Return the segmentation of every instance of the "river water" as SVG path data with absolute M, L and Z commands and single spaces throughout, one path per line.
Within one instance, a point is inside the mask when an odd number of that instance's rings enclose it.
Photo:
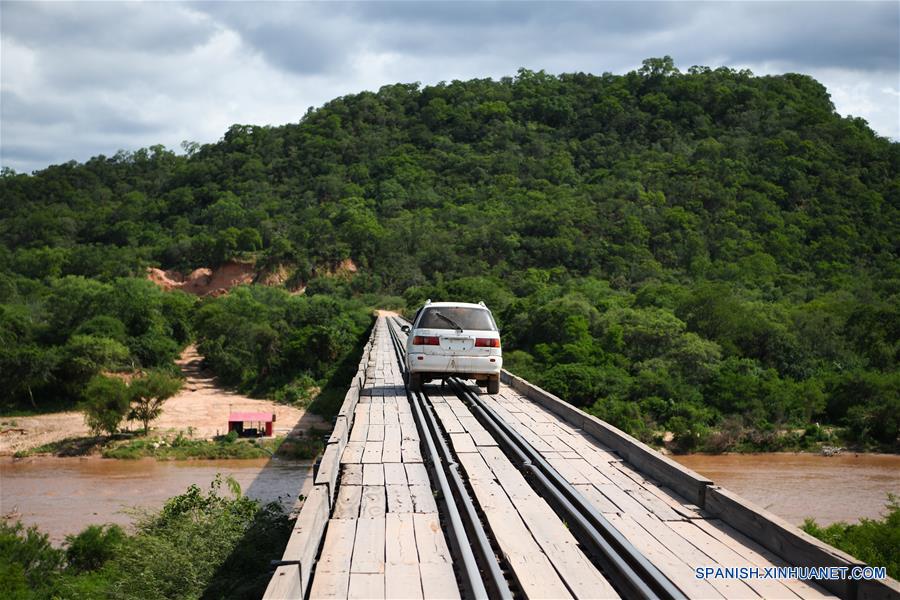
M 158 461 L 154 459 L 126 460 L 103 459 L 98 457 L 78 458 L 36 457 L 18 460 L 3 456 L 0 460 L 0 514 L 12 516 L 28 525 L 35 524 L 58 544 L 68 534 L 77 533 L 89 524 L 104 523 L 130 524 L 134 518 L 127 512 L 134 507 L 153 510 L 160 508 L 167 499 L 182 493 L 193 483 L 206 490 L 217 474 L 233 477 L 240 485 L 245 495 L 264 501 L 280 501 L 287 509 L 291 508 L 306 484 L 310 482 L 311 463 L 273 459 L 227 460 Z M 228 487 L 223 482 L 222 493 L 228 493 Z
M 247 495 L 265 501 L 280 500 L 288 509 L 310 483 L 311 467 L 309 463 L 271 459 L 157 462 L 153 458 L 134 461 L 91 458 L 36 457 L 20 460 L 0 457 L 0 514 L 13 514 L 27 524 L 37 524 L 55 543 L 93 523 L 117 523 L 125 526 L 133 520 L 127 509 L 137 507 L 153 510 L 160 508 L 166 499 L 184 492 L 191 483 L 206 489 L 217 473 L 235 478 Z M 900 495 L 900 455 L 844 455 L 830 457 L 805 454 L 745 454 L 741 455 L 691 455 L 674 457 L 677 461 L 794 524 L 800 524 L 807 517 L 814 517 L 821 525 L 843 520 L 853 522 L 862 517 L 879 518 L 884 509 L 888 491 Z
M 849 453 L 829 457 L 810 454 L 766 453 L 762 454 L 698 455 L 672 456 L 677 462 L 705 476 L 711 480 L 796 525 L 802 524 L 805 518 L 813 517 L 821 526 L 839 521 L 855 522 L 861 518 L 880 518 L 884 512 L 888 492 L 900 496 L 900 455 L 857 454 Z

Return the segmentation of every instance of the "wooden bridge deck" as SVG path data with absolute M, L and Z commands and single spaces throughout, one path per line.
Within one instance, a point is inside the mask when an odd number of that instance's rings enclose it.
M 340 459 L 340 482 L 310 594 L 314 598 L 459 598 L 453 563 L 442 528 L 431 484 L 421 454 L 418 434 L 399 368 L 383 320 L 379 320 L 376 330 L 372 365 L 354 411 L 355 416 L 348 440 Z
M 301 513 L 295 533 L 265 597 L 269 598 L 457 598 L 464 595 L 460 574 L 445 533 L 447 526 L 421 452 L 420 439 L 385 319 L 380 317 L 354 383 L 321 463 L 314 490 Z M 507 374 L 499 395 L 480 397 L 531 445 L 688 598 L 789 598 L 876 597 L 859 586 L 829 589 L 798 580 L 754 579 L 697 579 L 696 567 L 752 567 L 791 566 L 823 566 L 834 560 L 853 560 L 757 509 L 731 506 L 740 500 L 619 432 Z M 448 386 L 430 385 L 424 388 L 497 552 L 520 593 L 529 598 L 618 598 L 616 590 L 590 559 L 553 509 L 531 486 L 465 404 Z M 760 531 L 748 531 L 761 513 Z M 807 556 L 820 562 L 797 562 Z

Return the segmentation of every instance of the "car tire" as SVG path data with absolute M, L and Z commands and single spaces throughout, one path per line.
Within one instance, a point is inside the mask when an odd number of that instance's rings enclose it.
M 410 373 L 408 376 L 408 388 L 410 392 L 421 392 L 422 386 L 422 379 L 420 374 Z
M 499 378 L 493 379 L 488 380 L 487 385 L 487 393 L 491 395 L 495 395 L 499 393 L 500 389 L 500 383 Z

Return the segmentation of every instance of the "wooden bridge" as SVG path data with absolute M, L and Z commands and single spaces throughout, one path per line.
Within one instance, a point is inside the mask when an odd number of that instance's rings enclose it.
M 806 579 L 762 576 L 779 567 L 855 567 L 864 565 L 671 460 L 633 438 L 506 371 L 499 396 L 481 395 L 466 382 L 425 386 L 423 394 L 408 394 L 403 382 L 405 337 L 396 319 L 381 316 L 375 326 L 286 549 L 266 591 L 265 599 L 329 598 L 843 598 L 847 599 L 900 598 L 900 587 L 895 580 Z M 745 568 L 730 578 L 697 577 L 696 568 Z

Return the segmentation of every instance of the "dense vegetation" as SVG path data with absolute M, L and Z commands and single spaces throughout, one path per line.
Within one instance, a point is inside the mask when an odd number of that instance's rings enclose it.
M 884 566 L 889 577 L 900 580 L 900 505 L 896 496 L 889 496 L 886 515 L 881 520 L 873 519 L 862 519 L 859 523 L 851 524 L 840 522 L 824 527 L 818 526 L 814 520 L 808 518 L 802 528 L 808 533 L 839 549 L 844 551 L 872 566 Z
M 278 504 L 263 505 L 242 495 L 235 481 L 228 480 L 233 494 L 222 494 L 218 478 L 205 494 L 193 485 L 183 494 L 170 499 L 161 510 L 140 520 L 131 536 L 115 525 L 89 527 L 77 535 L 68 536 L 63 548 L 55 548 L 38 529 L 0 521 L 0 585 L 6 598 L 13 600 L 118 598 L 148 600 L 170 598 L 197 599 L 240 598 L 255 599 L 261 597 L 270 577 L 269 561 L 280 557 L 291 531 L 291 522 Z
M 327 392 L 320 403 L 333 402 L 334 390 L 348 378 L 348 364 L 353 362 L 371 319 L 362 303 L 321 295 L 293 296 L 284 290 L 258 286 L 237 290 L 231 295 L 199 299 L 179 291 L 164 292 L 148 280 L 131 277 L 89 278 L 77 275 L 31 279 L 20 274 L 0 273 L 0 408 L 39 410 L 84 407 L 93 430 L 114 433 L 131 407 L 130 417 L 146 426 L 157 416 L 155 400 L 177 390 L 167 373 L 178 374 L 173 361 L 188 342 L 197 339 L 208 364 L 229 384 L 259 395 L 269 395 L 289 402 L 308 401 L 311 393 L 324 388 Z M 129 386 L 110 373 L 141 373 Z M 152 385 L 157 380 L 166 384 L 166 394 Z
M 515 78 L 447 82 L 434 86 L 396 85 L 335 100 L 282 127 L 234 126 L 214 145 L 185 144 L 183 156 L 159 147 L 54 166 L 29 176 L 6 172 L 0 179 L 0 371 L 26 374 L 3 384 L 12 404 L 71 396 L 95 365 L 134 362 L 151 367 L 166 362 L 195 329 L 209 362 L 235 385 L 274 395 L 302 397 L 313 381 L 323 385 L 365 324 L 357 314 L 361 294 L 403 295 L 409 308 L 426 297 L 486 300 L 501 320 L 509 367 L 646 440 L 661 440 L 668 430 L 677 449 L 812 447 L 837 435 L 863 446 L 897 449 L 900 426 L 898 208 L 900 204 L 900 145 L 874 135 L 863 120 L 837 116 L 824 87 L 805 75 L 756 76 L 746 71 L 697 67 L 680 74 L 666 57 L 625 75 L 550 74 L 521 70 Z M 256 287 L 203 303 L 197 311 L 181 294 L 162 294 L 135 280 L 147 265 L 186 270 L 231 259 L 252 260 L 263 271 L 286 270 L 288 289 L 306 285 L 304 297 Z M 360 270 L 346 279 L 328 275 L 347 258 Z M 132 318 L 131 301 L 140 295 L 141 318 Z M 83 370 L 81 355 L 95 362 Z
M 215 301 L 207 303 L 197 311 L 195 325 L 201 341 L 199 349 L 209 364 L 222 378 L 225 383 L 259 394 L 269 393 L 282 402 L 305 404 L 316 394 L 320 413 L 336 409 L 345 392 L 344 385 L 356 371 L 359 352 L 372 319 L 370 313 L 361 302 L 344 300 L 326 295 L 294 296 L 282 289 L 260 286 L 240 287 Z

